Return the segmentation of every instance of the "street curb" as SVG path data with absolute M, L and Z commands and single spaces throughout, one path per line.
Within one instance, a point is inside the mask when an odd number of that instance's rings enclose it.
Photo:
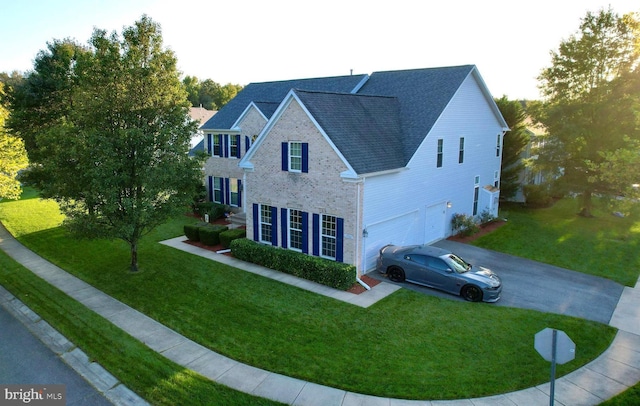
M 16 318 L 41 341 L 66 363 L 112 403 L 117 406 L 149 406 L 150 404 L 121 383 L 98 363 L 90 361 L 88 356 L 78 347 L 56 330 L 32 310 L 3 287 L 0 285 L 0 305 Z

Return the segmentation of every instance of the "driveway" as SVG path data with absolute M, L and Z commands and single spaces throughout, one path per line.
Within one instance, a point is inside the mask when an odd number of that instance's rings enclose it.
M 502 298 L 496 304 L 483 304 L 522 308 L 577 317 L 608 324 L 613 314 L 624 287 L 610 280 L 573 271 L 465 244 L 447 240 L 442 240 L 432 245 L 454 252 L 472 264 L 484 266 L 493 270 L 501 277 L 503 284 Z M 409 283 L 403 283 L 402 286 L 419 292 L 441 297 L 446 297 L 456 300 L 464 300 L 459 297 Z M 377 271 L 368 274 L 375 278 L 383 278 Z

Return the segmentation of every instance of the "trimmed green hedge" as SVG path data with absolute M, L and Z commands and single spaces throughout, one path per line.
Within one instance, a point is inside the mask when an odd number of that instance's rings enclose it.
M 223 225 L 210 225 L 208 226 L 203 226 L 199 228 L 199 234 L 200 242 L 206 245 L 210 246 L 214 246 L 220 244 L 221 240 L 221 233 L 228 231 L 228 227 Z
M 227 230 L 221 233 L 219 237 L 220 243 L 223 248 L 229 248 L 232 241 L 237 239 L 246 238 L 246 229 L 237 228 L 233 229 Z
M 204 222 L 200 222 L 193 225 L 185 225 L 183 229 L 185 235 L 190 241 L 197 242 L 201 242 L 206 245 L 213 246 L 220 244 L 220 234 L 228 230 L 227 226 L 217 224 L 213 225 Z
M 231 249 L 235 257 L 241 260 L 258 264 L 276 270 L 306 279 L 341 290 L 349 290 L 356 281 L 356 271 L 355 266 L 308 255 L 293 251 L 262 244 L 244 238 L 234 240 L 231 244 Z
M 185 225 L 183 229 L 184 231 L 185 236 L 191 241 L 195 242 L 199 242 L 200 241 L 199 234 L 199 230 L 200 226 L 196 225 Z

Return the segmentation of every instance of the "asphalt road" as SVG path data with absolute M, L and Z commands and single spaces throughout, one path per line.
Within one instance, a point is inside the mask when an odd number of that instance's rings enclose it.
M 469 245 L 447 240 L 442 240 L 432 245 L 452 251 L 470 263 L 492 269 L 499 275 L 503 283 L 503 289 L 500 301 L 491 305 L 523 308 L 572 316 L 608 324 L 613 314 L 624 287 L 617 283 L 607 279 L 589 275 Z M 404 282 L 403 287 L 427 294 L 459 300 L 464 300 L 459 297 L 424 287 Z M 371 272 L 370 277 L 383 278 L 376 272 Z
M 66 406 L 113 406 L 110 402 L 47 347 L 20 322 L 0 305 L 0 384 L 61 384 L 66 386 Z

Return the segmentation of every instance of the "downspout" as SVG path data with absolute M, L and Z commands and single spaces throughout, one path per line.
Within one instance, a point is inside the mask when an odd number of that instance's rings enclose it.
M 363 213 L 361 213 L 361 189 L 364 182 L 364 178 L 362 178 L 361 182 L 358 183 L 357 194 L 357 224 L 355 229 L 359 231 L 359 235 L 357 237 L 357 241 L 362 241 L 362 250 L 355 250 L 360 251 L 361 259 L 361 268 L 364 272 L 366 258 L 365 257 L 365 242 L 364 231 L 361 227 L 360 223 Z M 359 284 L 364 287 L 368 292 L 372 288 L 358 277 L 358 272 L 356 269 L 356 279 Z
M 371 287 L 369 286 L 363 281 L 358 277 L 356 277 L 357 282 L 361 285 L 367 290 L 371 290 Z
M 246 170 L 243 169 L 242 189 L 242 199 L 243 201 L 241 202 L 242 206 L 242 212 L 246 214 L 246 208 L 247 196 L 246 189 L 247 191 L 246 184 Z

